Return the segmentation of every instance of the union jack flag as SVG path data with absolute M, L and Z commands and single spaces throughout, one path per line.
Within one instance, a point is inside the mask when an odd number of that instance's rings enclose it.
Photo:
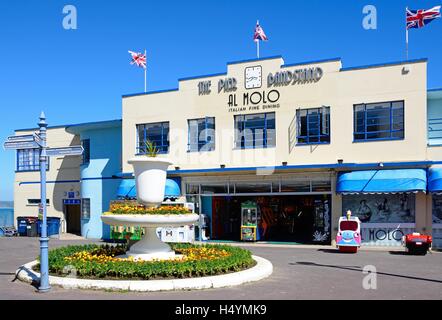
M 406 9 L 406 17 L 407 29 L 416 28 L 421 28 L 428 24 L 432 21 L 436 19 L 441 17 L 440 11 L 441 7 L 442 6 L 436 6 L 428 10 L 422 10 L 424 9 L 416 10 L 411 10 L 407 8 Z
M 146 55 L 142 53 L 138 53 L 130 51 L 127 51 L 131 54 L 132 58 L 131 65 L 135 65 L 134 64 L 145 69 L 146 69 L 147 64 L 146 59 Z
M 254 41 L 257 42 L 260 40 L 263 41 L 267 41 L 268 39 L 264 31 L 260 25 L 258 20 L 257 23 L 255 30 L 254 37 Z

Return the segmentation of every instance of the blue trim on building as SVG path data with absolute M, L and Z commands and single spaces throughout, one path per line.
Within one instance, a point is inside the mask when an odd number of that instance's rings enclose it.
M 379 163 L 366 163 L 362 164 L 354 163 L 344 163 L 342 164 L 334 163 L 332 164 L 324 164 L 302 165 L 266 167 L 253 167 L 231 168 L 220 168 L 204 169 L 182 170 L 176 170 L 168 171 L 168 174 L 172 174 L 176 175 L 181 174 L 206 173 L 214 173 L 250 171 L 263 170 L 279 170 L 322 169 L 338 169 L 342 170 L 353 169 L 380 168 Z M 392 167 L 402 167 L 425 166 L 429 166 L 437 164 L 442 164 L 442 162 L 430 161 L 419 161 L 415 162 L 404 162 L 396 163 L 392 162 L 388 163 L 387 162 L 383 163 L 383 168 Z
M 340 70 L 341 72 L 346 71 L 350 71 L 364 69 L 375 68 L 392 66 L 399 65 L 415 63 L 426 62 L 429 60 L 427 58 L 423 58 L 421 59 L 408 60 L 392 62 L 385 63 L 373 64 L 360 66 L 341 68 Z
M 48 129 L 52 129 L 63 128 L 73 127 L 89 125 L 94 125 L 110 123 L 115 122 L 115 123 L 119 122 L 122 123 L 122 119 L 118 119 L 114 120 L 109 120 L 103 121 L 89 122 L 73 124 L 60 125 L 54 126 L 48 126 Z M 30 128 L 26 129 L 20 129 L 14 130 L 15 132 L 28 131 L 35 130 L 39 130 L 39 128 Z
M 117 176 L 113 176 L 111 177 L 102 177 L 86 178 L 82 178 L 81 181 L 86 181 L 103 180 L 118 180 L 123 178 Z
M 227 65 L 231 65 L 244 63 L 248 63 L 262 61 L 268 60 L 279 59 L 283 58 L 282 55 L 277 55 L 275 56 L 271 56 L 262 58 L 258 58 L 252 59 L 242 60 L 230 62 L 227 63 Z
M 179 91 L 179 88 L 174 88 L 172 89 L 167 89 L 154 91 L 146 92 L 131 94 L 122 95 L 122 98 L 127 98 L 139 96 L 148 95 L 156 94 L 161 93 L 174 92 Z
M 178 79 L 179 82 L 184 81 L 194 80 L 197 79 L 213 77 L 222 76 L 226 76 L 227 74 L 227 72 L 223 72 L 225 73 L 217 73 L 205 75 L 198 76 L 194 76 L 182 78 Z
M 339 57 L 335 57 L 337 58 L 324 59 L 320 60 L 307 61 L 298 63 L 286 64 L 282 65 L 281 68 L 286 68 L 290 67 L 306 65 L 324 63 L 337 61 L 341 61 L 343 60 Z
M 62 180 L 58 181 L 48 181 L 45 183 L 50 184 L 54 184 L 71 183 L 80 183 L 80 180 Z M 24 185 L 36 184 L 40 184 L 40 181 L 33 181 L 29 182 L 21 182 L 20 181 L 19 186 Z
M 363 164 L 351 163 L 345 163 L 341 164 L 335 163 L 333 164 L 323 164 L 301 165 L 266 167 L 253 167 L 231 168 L 215 168 L 203 169 L 181 170 L 170 170 L 166 173 L 173 175 L 195 173 L 209 173 L 214 172 L 218 173 L 227 172 L 234 172 L 264 170 L 285 170 L 308 169 L 338 169 L 343 170 L 352 169 L 380 168 L 379 163 L 367 163 Z M 417 161 L 413 162 L 404 162 L 394 163 L 396 162 L 383 163 L 383 168 L 390 167 L 395 167 L 432 166 L 430 165 L 442 164 L 442 161 Z M 118 173 L 117 176 L 128 178 L 133 178 L 133 173 Z
M 117 176 L 114 176 L 110 177 L 103 177 L 87 178 L 83 178 L 80 180 L 69 180 L 51 181 L 47 181 L 48 184 L 53 184 L 72 183 L 79 183 L 82 181 L 104 180 L 115 180 L 124 179 L 122 178 Z M 20 182 L 19 185 L 39 184 L 40 184 L 40 181 L 28 181 L 24 182 Z
M 132 173 L 125 173 L 122 172 L 118 173 L 114 176 L 122 179 L 130 179 L 134 178 L 134 174 Z

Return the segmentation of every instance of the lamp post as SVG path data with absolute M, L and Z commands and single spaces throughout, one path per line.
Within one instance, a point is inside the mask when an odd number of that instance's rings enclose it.
M 41 203 L 43 219 L 42 222 L 40 242 L 40 271 L 41 275 L 40 280 L 40 284 L 38 289 L 40 293 L 48 292 L 51 288 L 49 281 L 48 247 L 49 239 L 47 235 L 47 216 L 46 193 L 46 174 L 47 160 L 46 147 L 47 149 L 46 140 L 46 135 L 47 127 L 46 118 L 43 111 L 40 116 L 40 121 L 38 124 L 40 129 L 39 132 L 39 136 L 41 140 L 40 147 L 40 177 Z
M 48 245 L 49 241 L 47 229 L 46 175 L 46 170 L 49 157 L 80 156 L 83 154 L 84 150 L 82 146 L 73 146 L 54 148 L 48 148 L 47 143 L 47 127 L 46 118 L 43 111 L 40 116 L 39 127 L 39 134 L 35 133 L 26 135 L 19 135 L 9 136 L 4 144 L 4 150 L 26 150 L 30 149 L 34 150 L 38 149 L 40 152 L 39 158 L 40 172 L 40 187 L 41 194 L 40 205 L 42 217 L 42 222 L 40 242 L 40 273 L 41 273 L 38 291 L 42 293 L 50 291 L 51 287 L 49 281 Z

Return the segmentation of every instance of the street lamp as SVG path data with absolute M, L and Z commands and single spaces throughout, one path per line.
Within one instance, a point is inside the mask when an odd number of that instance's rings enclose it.
M 48 157 L 80 156 L 83 154 L 84 150 L 82 146 L 72 146 L 57 148 L 47 148 L 47 127 L 46 118 L 43 111 L 40 116 L 39 127 L 39 134 L 35 133 L 27 135 L 9 136 L 4 144 L 4 150 L 16 150 L 39 149 L 40 151 L 39 163 L 40 167 L 40 189 L 41 193 L 40 206 L 42 217 L 42 221 L 40 243 L 40 283 L 38 289 L 41 293 L 50 291 L 51 287 L 49 283 L 48 245 L 49 241 L 47 230 L 47 218 L 46 185 L 46 172 Z
M 40 280 L 40 284 L 38 289 L 40 293 L 48 292 L 51 288 L 49 281 L 48 247 L 49 239 L 47 235 L 47 216 L 46 193 L 46 172 L 47 162 L 46 147 L 47 149 L 46 140 L 46 135 L 47 127 L 46 118 L 43 111 L 40 116 L 40 121 L 38 124 L 40 129 L 39 136 L 41 140 L 40 147 L 40 175 L 41 181 L 40 185 L 41 195 L 41 201 L 42 213 L 43 217 L 42 222 L 40 242 L 40 271 L 41 275 Z

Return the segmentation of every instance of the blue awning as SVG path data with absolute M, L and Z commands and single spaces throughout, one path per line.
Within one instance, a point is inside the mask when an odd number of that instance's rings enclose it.
M 120 198 L 136 198 L 136 191 L 135 180 L 133 179 L 123 179 L 119 187 L 117 192 L 117 196 Z M 180 197 L 181 195 L 180 186 L 175 180 L 169 179 L 166 180 L 165 193 L 165 197 Z
M 411 192 L 426 192 L 427 188 L 427 175 L 425 169 L 398 169 L 396 170 L 379 170 L 357 171 L 342 173 L 338 174 L 337 187 L 337 193 L 388 193 Z
M 429 192 L 434 193 L 438 193 L 442 192 L 442 167 L 433 167 L 429 169 L 428 180 L 428 188 Z
M 123 179 L 121 182 L 119 187 L 117 191 L 117 196 L 120 198 L 136 198 L 136 193 L 135 180 L 133 179 Z

